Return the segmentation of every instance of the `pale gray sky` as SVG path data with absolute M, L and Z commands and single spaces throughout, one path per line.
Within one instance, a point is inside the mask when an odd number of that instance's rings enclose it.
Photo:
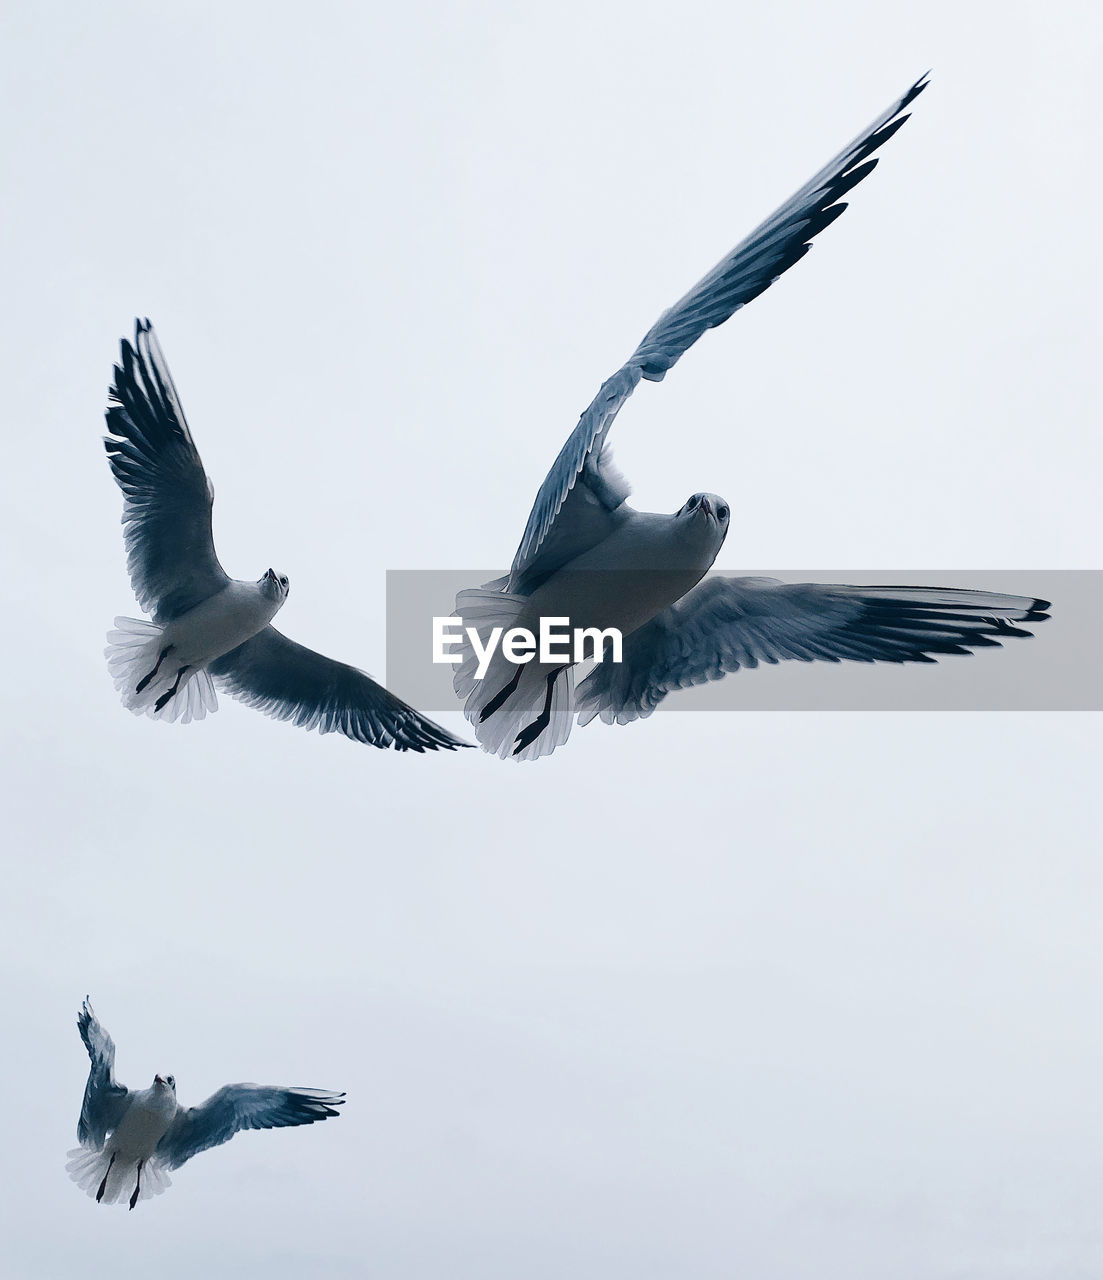
M 506 564 L 547 467 L 582 409 L 663 308 L 929 66 L 933 82 L 844 216 L 788 276 L 624 408 L 613 444 L 642 507 L 669 511 L 702 486 L 733 502 L 733 527 L 717 567 L 1098 569 L 1099 11 L 1092 5 L 589 3 L 584 4 L 10 4 L 1 19 L 6 304 L 0 317 L 10 456 L 3 485 L 5 816 L 9 847 L 0 929 L 6 973 L 4 1258 L 13 1276 L 351 1278 L 805 1280 L 1077 1280 L 1103 1271 L 1103 1171 L 1098 716 L 1083 714 L 667 714 L 621 730 L 592 725 L 549 759 L 518 769 L 478 753 L 410 759 L 300 732 L 224 700 L 216 717 L 183 728 L 133 718 L 119 705 L 100 653 L 113 615 L 134 612 L 119 530 L 121 503 L 99 443 L 110 364 L 136 313 L 154 319 L 216 493 L 215 534 L 224 565 L 243 578 L 274 565 L 293 579 L 281 626 L 299 640 L 383 675 L 385 570 Z M 310 1130 L 245 1135 L 181 1168 L 169 1193 L 130 1214 L 94 1206 L 65 1177 L 87 1065 L 74 1020 L 85 991 L 119 1045 L 119 1076 L 134 1086 L 170 1070 L 186 1103 L 238 1078 L 348 1090 L 344 1115 Z

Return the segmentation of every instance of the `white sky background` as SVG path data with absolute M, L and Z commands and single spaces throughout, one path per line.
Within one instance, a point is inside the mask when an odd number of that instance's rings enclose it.
M 271 563 L 294 584 L 279 625 L 296 639 L 380 673 L 385 569 L 507 565 L 539 482 L 581 409 L 664 307 L 930 65 L 933 83 L 843 217 L 786 278 L 625 407 L 614 444 L 641 507 L 672 511 L 700 487 L 731 499 L 734 526 L 718 566 L 1098 568 L 1099 10 L 1091 5 L 591 3 L 583 5 L 63 4 L 9 5 L 2 20 L 6 278 L 0 324 L 10 462 L 3 484 L 5 827 L 11 838 L 0 918 L 6 985 L 4 1255 L 14 1277 L 370 1276 L 375 1280 L 727 1277 L 966 1280 L 1097 1277 L 1103 1267 L 1103 1170 L 1098 717 L 1088 715 L 670 714 L 622 730 L 591 726 L 550 759 L 516 769 L 477 752 L 415 759 L 300 732 L 224 700 L 216 717 L 184 729 L 130 717 L 117 702 L 100 651 L 113 614 L 134 613 L 119 529 L 120 500 L 99 443 L 110 364 L 136 313 L 154 319 L 216 492 L 216 542 L 229 572 L 255 578 Z M 185 1104 L 239 1078 L 348 1090 L 343 1117 L 309 1129 L 245 1135 L 178 1170 L 170 1193 L 130 1214 L 94 1206 L 64 1175 L 88 1065 L 73 1022 L 86 990 L 119 1045 L 118 1074 L 133 1087 L 171 1070 Z

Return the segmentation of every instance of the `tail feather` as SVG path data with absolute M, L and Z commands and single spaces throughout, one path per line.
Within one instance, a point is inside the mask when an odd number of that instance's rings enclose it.
M 105 1204 L 129 1202 L 138 1179 L 137 1164 L 132 1161 L 122 1161 L 117 1157 L 112 1165 L 110 1147 L 100 1150 L 79 1147 L 68 1152 L 66 1168 L 71 1179 L 91 1198 L 96 1199 L 106 1177 L 105 1193 L 98 1199 Z M 138 1201 L 148 1199 L 163 1193 L 171 1184 L 166 1165 L 158 1156 L 151 1156 L 142 1166 Z
M 575 669 L 569 666 L 557 676 L 553 690 L 549 725 L 535 741 L 520 751 L 516 751 L 514 746 L 510 746 L 510 757 L 518 761 L 534 760 L 551 753 L 568 740 L 575 718 Z M 536 699 L 536 711 L 542 710 L 543 699 Z
M 518 623 L 518 618 L 527 601 L 525 597 L 486 587 L 460 591 L 453 615 L 461 619 L 465 630 L 459 646 L 460 660 L 453 679 L 455 693 L 465 700 L 464 714 L 474 727 L 475 736 L 485 751 L 519 761 L 536 759 L 551 752 L 568 740 L 574 717 L 574 670 L 570 667 L 560 670 L 554 681 L 548 726 L 532 741 L 517 751 L 519 735 L 542 716 L 547 695 L 547 680 L 552 670 L 534 659 L 522 667 L 519 678 L 516 666 L 501 655 L 501 636 Z M 484 651 L 495 628 L 501 628 L 494 656 L 482 679 L 476 678 L 480 658 L 466 629 L 474 628 Z M 518 684 L 503 700 L 502 695 L 515 677 Z M 500 705 L 489 711 L 490 704 L 501 701 Z
M 525 602 L 525 598 L 501 591 L 484 588 L 475 588 L 459 592 L 456 598 L 456 607 L 452 616 L 461 619 L 464 629 L 460 650 L 461 660 L 455 671 L 453 683 L 458 696 L 468 700 L 464 710 L 468 719 L 477 724 L 477 716 L 497 691 L 487 687 L 487 682 L 477 678 L 478 656 L 467 629 L 474 627 L 483 646 L 487 644 L 494 628 L 500 628 L 503 633 L 515 625 Z
M 205 669 L 185 672 L 175 694 L 158 709 L 157 703 L 172 689 L 178 671 L 170 653 L 157 665 L 163 650 L 163 628 L 151 622 L 127 617 L 117 617 L 114 621 L 115 629 L 107 634 L 108 645 L 105 651 L 110 674 L 125 706 L 135 714 L 182 723 L 203 719 L 207 713 L 217 711 L 217 697 L 212 679 Z

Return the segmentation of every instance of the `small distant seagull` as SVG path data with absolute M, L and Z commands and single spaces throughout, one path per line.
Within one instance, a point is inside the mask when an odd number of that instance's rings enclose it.
M 106 652 L 112 677 L 125 705 L 135 713 L 185 723 L 217 709 L 215 686 L 267 715 L 324 733 L 336 732 L 372 746 L 420 751 L 468 745 L 413 709 L 361 671 L 296 644 L 269 624 L 289 595 L 289 579 L 270 568 L 256 583 L 229 579 L 216 557 L 211 524 L 213 493 L 188 427 L 181 404 L 149 320 L 136 322 L 134 346 L 124 340 L 108 399 L 106 448 L 112 471 L 124 497 L 123 520 L 131 581 L 141 607 L 153 615 L 153 622 L 117 617 Z
M 994 593 L 939 588 L 790 584 L 767 578 L 714 578 L 701 582 L 728 534 L 729 503 L 712 493 L 696 493 L 673 515 L 639 512 L 628 505 L 629 485 L 612 464 L 607 438 L 615 417 L 642 378 L 658 382 L 697 338 L 754 299 L 808 252 L 811 240 L 847 208 L 839 199 L 872 171 L 878 160 L 868 158 L 909 119 L 903 112 L 928 84 L 925 76 L 742 242 L 657 321 L 622 368 L 606 381 L 568 439 L 541 487 L 508 576 L 458 595 L 455 614 L 476 631 L 482 647 L 516 627 L 536 635 L 541 618 L 567 619 L 573 628 L 618 629 L 624 637 L 621 662 L 603 661 L 575 689 L 573 663 L 511 662 L 500 645 L 480 681 L 476 649 L 465 639 L 453 683 L 484 750 L 523 761 L 548 754 L 568 738 L 574 719 L 624 723 L 649 715 L 670 691 L 714 680 L 738 669 L 783 659 L 930 662 L 935 654 L 960 653 L 1031 633 L 1010 624 L 1044 620 L 1047 601 Z
M 79 1147 L 69 1152 L 66 1167 L 73 1181 L 98 1202 L 113 1204 L 128 1196 L 130 1210 L 141 1200 L 160 1194 L 171 1185 L 168 1174 L 195 1155 L 230 1140 L 238 1131 L 305 1125 L 340 1114 L 334 1109 L 344 1104 L 344 1093 L 243 1083 L 224 1086 L 198 1107 L 182 1108 L 177 1103 L 174 1076 L 156 1074 L 151 1088 L 133 1091 L 117 1083 L 114 1076 L 115 1045 L 85 999 L 77 1023 L 91 1062 L 78 1128 Z

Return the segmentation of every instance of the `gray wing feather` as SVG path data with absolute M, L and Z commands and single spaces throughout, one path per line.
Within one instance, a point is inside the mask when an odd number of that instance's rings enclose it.
M 468 745 L 413 709 L 363 672 L 293 642 L 270 625 L 255 636 L 208 666 L 220 687 L 231 696 L 269 715 L 321 733 L 339 732 L 352 739 L 372 746 L 418 751 L 455 748 Z
M 171 621 L 221 589 L 229 581 L 215 554 L 211 523 L 213 493 L 185 419 L 180 401 L 149 320 L 136 322 L 134 345 L 122 340 L 120 364 L 116 365 L 106 413 L 108 435 L 104 441 L 112 472 L 124 496 L 123 525 L 129 572 L 138 603 L 160 623 Z
M 643 375 L 641 369 L 630 361 L 606 381 L 561 450 L 538 493 L 508 578 L 508 590 L 525 594 L 535 589 L 541 581 L 569 560 L 608 536 L 631 489 L 614 465 L 605 441 L 615 417 Z
M 239 1131 L 250 1129 L 266 1129 L 310 1124 L 338 1114 L 336 1108 L 343 1104 L 345 1094 L 318 1090 L 239 1083 L 224 1086 L 199 1106 L 180 1111 L 158 1145 L 157 1153 L 172 1170 L 198 1153 L 229 1141 Z
M 968 590 L 898 586 L 873 587 L 813 584 L 787 584 L 771 578 L 729 578 L 717 576 L 706 579 L 679 601 L 623 641 L 622 662 L 598 664 L 576 690 L 580 724 L 599 716 L 608 723 L 625 723 L 649 715 L 670 691 L 716 680 L 735 670 L 791 659 L 800 661 L 933 662 L 942 654 L 963 654 L 980 647 L 999 645 L 1003 639 L 1033 634 L 1012 624 L 1045 621 L 1047 600 Z
M 837 218 L 847 206 L 839 199 L 872 171 L 878 160 L 867 158 L 896 132 L 908 117 L 900 114 L 928 84 L 925 75 L 708 273 L 650 329 L 625 365 L 606 381 L 561 450 L 537 496 L 512 565 L 508 590 L 523 591 L 609 532 L 608 518 L 631 493 L 627 484 L 611 467 L 605 441 L 619 410 L 642 378 L 657 382 L 707 329 L 718 326 L 767 288 L 810 249 L 812 238 Z M 551 535 L 559 521 L 567 527 L 553 546 Z M 590 519 L 575 527 L 578 511 L 584 507 Z M 590 491 L 580 501 L 574 498 L 576 488 Z
M 115 1046 L 111 1038 L 95 1015 L 87 997 L 78 1016 L 77 1025 L 91 1061 L 91 1067 L 85 1090 L 78 1127 L 78 1140 L 82 1146 L 98 1150 L 103 1148 L 107 1133 L 115 1129 L 128 1105 L 129 1090 L 114 1079 Z

